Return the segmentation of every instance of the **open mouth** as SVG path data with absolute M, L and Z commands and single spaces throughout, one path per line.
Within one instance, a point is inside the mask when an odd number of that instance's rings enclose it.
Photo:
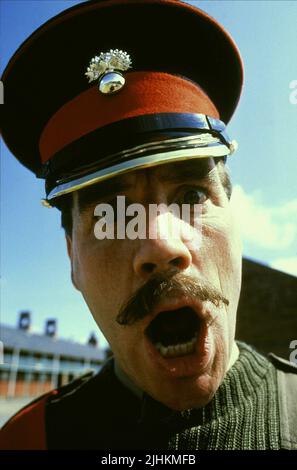
M 165 311 L 160 312 L 151 322 L 145 331 L 146 334 L 149 339 L 162 356 L 167 358 L 176 357 L 192 354 L 195 350 L 197 341 L 201 327 L 202 321 L 191 307 L 186 306 L 175 310 Z

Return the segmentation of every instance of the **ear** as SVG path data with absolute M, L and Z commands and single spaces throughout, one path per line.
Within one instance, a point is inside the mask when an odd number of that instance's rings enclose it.
M 65 236 L 67 248 L 68 257 L 70 258 L 70 261 L 72 261 L 72 241 L 69 235 L 65 234 Z
M 73 265 L 73 249 L 72 240 L 70 236 L 69 235 L 65 235 L 67 248 L 68 257 L 69 257 L 71 265 L 71 278 L 73 286 L 78 290 L 79 290 L 78 286 L 75 279 Z

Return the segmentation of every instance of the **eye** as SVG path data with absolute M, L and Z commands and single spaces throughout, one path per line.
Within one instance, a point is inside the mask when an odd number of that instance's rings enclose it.
M 186 191 L 185 191 L 181 198 L 180 203 L 183 204 L 195 205 L 196 204 L 203 204 L 207 199 L 207 197 L 206 192 L 200 189 L 191 189 Z

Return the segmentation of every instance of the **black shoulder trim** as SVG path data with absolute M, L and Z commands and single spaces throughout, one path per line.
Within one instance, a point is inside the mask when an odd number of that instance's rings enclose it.
M 278 356 L 273 353 L 269 353 L 268 356 L 269 359 L 277 369 L 281 370 L 284 372 L 293 373 L 297 374 L 297 364 L 294 363 Z
M 51 397 L 50 398 L 50 402 L 54 402 L 65 396 L 70 395 L 75 392 L 93 377 L 94 373 L 93 371 L 90 371 L 80 376 L 69 383 L 63 386 L 56 389 L 56 393 Z

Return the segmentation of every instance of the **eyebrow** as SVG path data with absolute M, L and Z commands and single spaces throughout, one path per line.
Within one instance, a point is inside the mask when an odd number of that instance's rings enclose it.
M 95 184 L 79 191 L 78 192 L 78 205 L 80 210 L 82 211 L 93 205 L 99 201 L 106 198 L 111 197 L 129 189 L 133 186 L 125 182 L 119 177 L 115 177 L 115 178 Z
M 167 182 L 174 183 L 180 183 L 185 181 L 192 180 L 210 181 L 215 182 L 213 171 L 212 170 L 216 167 L 211 167 L 206 163 L 197 165 L 197 161 L 195 162 L 191 161 L 178 165 L 164 174 L 160 176 L 160 180 Z
M 198 180 L 201 182 L 215 183 L 214 175 L 212 171 L 215 167 L 211 168 L 207 162 L 200 162 L 197 165 L 197 160 L 191 161 L 165 165 L 168 168 L 164 168 L 164 173 L 160 175 L 160 180 L 166 182 L 177 184 L 189 181 Z M 101 200 L 115 196 L 130 189 L 133 185 L 124 181 L 122 175 L 108 180 L 97 183 L 79 191 L 78 192 L 78 206 L 80 211 L 83 211 L 96 204 Z

